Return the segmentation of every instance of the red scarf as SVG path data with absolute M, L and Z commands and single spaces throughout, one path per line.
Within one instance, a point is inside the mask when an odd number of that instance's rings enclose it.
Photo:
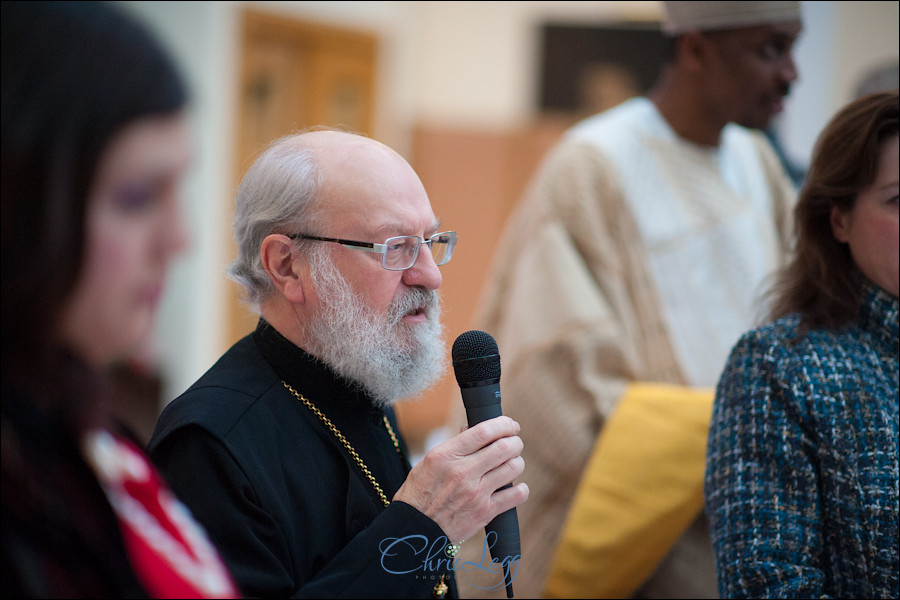
M 168 488 L 143 452 L 130 440 L 116 437 L 106 430 L 99 429 L 89 432 L 85 439 L 84 453 L 97 475 L 118 518 L 130 560 L 139 579 L 151 596 L 157 598 L 234 598 L 240 596 L 236 585 L 206 534 L 187 509 Z

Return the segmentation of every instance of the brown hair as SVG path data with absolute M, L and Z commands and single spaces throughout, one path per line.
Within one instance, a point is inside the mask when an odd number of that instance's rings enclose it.
M 858 193 L 873 182 L 877 174 L 882 144 L 898 132 L 898 91 L 869 95 L 851 102 L 834 116 L 820 135 L 814 149 L 811 167 L 794 212 L 795 246 L 792 260 L 778 275 L 769 295 L 773 300 L 770 318 L 777 319 L 793 312 L 801 315 L 800 334 L 813 327 L 838 328 L 849 322 L 859 310 L 860 294 L 856 281 L 857 271 L 847 246 L 833 236 L 830 218 L 833 206 L 844 212 L 853 208 Z

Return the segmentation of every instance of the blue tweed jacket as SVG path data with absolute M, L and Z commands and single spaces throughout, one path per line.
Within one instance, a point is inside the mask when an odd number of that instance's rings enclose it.
M 840 331 L 817 329 L 800 338 L 797 334 L 798 316 L 788 316 L 745 334 L 734 348 L 719 383 L 708 440 L 705 497 L 717 563 L 719 591 L 723 597 L 781 598 L 898 598 L 898 582 L 898 326 L 898 299 L 866 281 L 859 319 Z

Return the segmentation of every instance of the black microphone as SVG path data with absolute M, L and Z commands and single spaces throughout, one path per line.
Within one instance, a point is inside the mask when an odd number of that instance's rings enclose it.
M 452 349 L 452 362 L 456 379 L 460 387 L 469 428 L 483 421 L 502 415 L 500 388 L 499 384 L 501 368 L 497 344 L 491 335 L 483 331 L 473 330 L 461 334 L 454 343 Z M 516 508 L 497 515 L 485 528 L 488 544 L 494 532 L 494 543 L 490 549 L 493 560 L 504 566 L 504 579 L 508 598 L 513 598 L 512 580 L 510 569 L 512 563 L 521 557 L 519 529 Z M 504 489 L 511 487 L 511 483 L 499 488 Z

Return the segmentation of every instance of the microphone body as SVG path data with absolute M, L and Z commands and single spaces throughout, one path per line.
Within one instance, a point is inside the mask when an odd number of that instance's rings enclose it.
M 502 415 L 500 385 L 500 359 L 496 343 L 490 335 L 482 331 L 473 330 L 460 335 L 454 343 L 452 351 L 453 365 L 466 411 L 468 426 L 472 427 L 483 421 Z M 521 557 L 519 528 L 516 509 L 512 508 L 496 516 L 485 527 L 487 542 L 490 546 L 491 556 L 498 563 L 503 565 L 508 598 L 513 598 L 510 571 L 510 565 Z M 505 489 L 513 486 L 510 482 L 499 489 Z

